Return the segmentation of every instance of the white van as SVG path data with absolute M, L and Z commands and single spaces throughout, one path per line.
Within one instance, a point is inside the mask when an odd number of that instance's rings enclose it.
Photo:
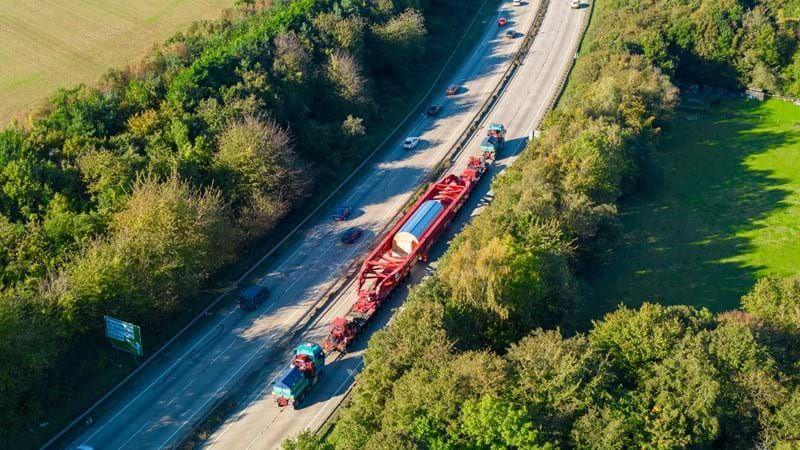
M 581 7 L 581 0 L 570 0 L 571 2 L 571 8 L 576 9 L 582 8 Z

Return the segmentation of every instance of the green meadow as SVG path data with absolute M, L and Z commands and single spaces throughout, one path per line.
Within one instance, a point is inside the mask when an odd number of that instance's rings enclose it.
M 621 303 L 636 306 L 647 300 L 667 304 L 688 304 L 707 307 L 714 312 L 738 308 L 740 297 L 752 287 L 757 278 L 769 274 L 786 275 L 800 272 L 800 107 L 784 101 L 724 100 L 715 106 L 705 97 L 687 97 L 663 132 L 663 138 L 655 152 L 652 166 L 645 170 L 644 186 L 620 204 L 622 228 L 618 241 L 606 261 L 592 268 L 588 274 L 589 296 L 581 316 L 585 320 L 599 317 Z

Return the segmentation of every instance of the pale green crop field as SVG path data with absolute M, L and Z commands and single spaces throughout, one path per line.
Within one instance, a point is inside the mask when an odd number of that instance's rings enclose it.
M 0 0 L 0 128 L 14 117 L 21 118 L 57 88 L 68 87 L 81 83 L 93 84 L 109 67 L 122 67 L 138 59 L 155 43 L 163 41 L 195 20 L 217 17 L 225 8 L 233 5 L 234 0 Z

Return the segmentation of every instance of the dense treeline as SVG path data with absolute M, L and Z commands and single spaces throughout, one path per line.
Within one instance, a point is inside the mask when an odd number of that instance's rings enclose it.
M 740 86 L 758 88 L 800 97 L 800 53 L 797 46 L 797 25 L 800 18 L 800 1 L 796 0 L 691 0 L 687 1 L 667 0 L 615 0 L 612 7 L 605 11 L 606 19 L 615 26 L 605 31 L 604 42 L 594 45 L 607 45 L 631 54 L 643 55 L 669 75 L 684 81 L 733 88 Z
M 428 47 L 426 16 L 436 2 L 421 0 L 293 0 L 262 2 L 244 0 L 218 20 L 198 23 L 152 50 L 142 61 L 125 69 L 109 71 L 96 87 L 83 86 L 59 91 L 24 124 L 13 124 L 0 133 L 0 361 L 0 425 L 4 439 L 45 419 L 49 405 L 58 404 L 114 362 L 103 356 L 109 347 L 103 336 L 103 315 L 117 316 L 154 331 L 188 306 L 208 276 L 233 259 L 248 244 L 267 235 L 292 207 L 314 192 L 314 180 L 332 176 L 356 159 L 367 128 L 377 121 L 385 104 L 395 102 Z
M 619 197 L 644 181 L 649 152 L 679 98 L 671 77 L 689 83 L 752 85 L 791 92 L 797 55 L 796 23 L 786 19 L 797 10 L 797 2 L 716 0 L 680 1 L 599 0 L 592 26 L 561 105 L 546 118 L 541 139 L 534 140 L 511 168 L 494 182 L 494 201 L 454 241 L 434 274 L 413 290 L 391 325 L 373 336 L 350 403 L 325 439 L 306 434 L 284 445 L 288 448 L 583 448 L 790 447 L 800 440 L 800 281 L 763 279 L 743 301 L 744 311 L 714 315 L 705 310 L 647 304 L 635 311 L 623 307 L 595 323 L 590 331 L 572 336 L 571 313 L 581 298 L 581 270 L 603 258 L 618 228 L 616 205 Z

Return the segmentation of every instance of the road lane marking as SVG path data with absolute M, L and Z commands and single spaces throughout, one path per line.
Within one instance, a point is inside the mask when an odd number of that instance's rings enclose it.
M 167 405 L 164 406 L 164 410 L 165 409 L 176 399 L 194 382 L 194 379 L 193 379 L 187 383 L 185 387 L 170 400 Z
M 340 385 L 334 392 L 333 396 L 327 401 L 325 403 L 318 413 L 311 420 L 306 428 L 307 430 L 311 430 L 311 427 L 313 424 L 327 407 L 330 402 L 334 400 L 344 386 L 352 379 L 354 380 L 355 376 L 359 373 L 361 368 L 363 364 L 363 352 L 360 360 L 358 365 L 353 369 L 353 372 L 349 373 L 345 379 Z
M 213 365 L 223 354 L 225 354 L 229 348 L 237 342 L 237 341 L 235 338 L 227 347 L 218 354 L 209 364 L 209 365 Z
M 238 367 L 216 390 L 212 395 L 207 398 L 205 402 L 184 421 L 179 426 L 159 447 L 159 449 L 163 448 L 187 423 L 193 419 L 195 415 L 205 407 L 211 399 L 215 398 L 219 393 L 243 368 L 247 366 L 250 362 L 269 342 L 265 340 L 245 361 L 245 362 Z M 293 318 L 297 311 L 292 316 Z
M 120 450 L 126 446 L 136 435 L 150 423 L 149 421 L 146 421 L 141 427 L 124 442 L 118 449 L 119 450 Z
M 301 241 L 301 244 L 297 246 L 297 248 L 288 256 L 284 260 L 279 266 L 265 275 L 258 280 L 262 282 L 269 277 L 280 272 L 280 269 L 288 262 L 292 259 L 297 252 L 301 250 L 304 245 L 305 241 Z
M 234 309 L 227 313 L 217 324 L 210 328 L 208 332 L 199 339 L 170 366 L 165 370 L 152 382 L 135 397 L 130 401 L 107 421 L 104 423 L 80 445 L 85 445 L 109 424 L 113 422 L 116 418 L 126 410 L 154 386 L 162 380 L 166 374 L 170 373 L 175 367 L 185 359 L 187 355 L 191 354 L 197 346 L 204 342 L 206 338 L 227 320 L 236 310 Z
M 558 73 L 560 75 L 554 79 L 555 83 L 560 82 L 561 76 L 564 72 L 566 66 L 570 61 L 570 60 L 576 56 L 572 53 L 576 50 L 575 43 L 577 36 L 584 34 L 579 32 L 578 33 L 574 33 L 570 41 L 570 55 L 565 60 L 562 64 L 560 69 Z M 543 111 L 547 106 L 549 102 L 545 102 L 539 109 L 534 117 L 534 122 L 536 122 L 536 118 L 540 116 Z M 577 25 L 575 28 L 579 29 L 583 24 L 583 18 L 581 15 L 581 20 L 577 21 Z M 550 92 L 555 88 L 555 85 L 551 85 Z M 551 96 L 556 94 L 552 93 Z
M 229 317 L 238 310 L 235 308 L 230 311 L 189 349 L 166 370 L 163 372 L 149 385 L 138 395 L 120 410 L 109 420 L 101 426 L 80 445 L 86 445 L 95 436 L 108 424 L 112 422 L 132 404 L 138 400 L 143 395 L 156 384 L 179 363 L 188 355 L 193 352 L 196 347 L 201 343 L 205 341 L 206 337 L 213 332 Z M 275 301 L 266 308 L 262 314 L 267 312 L 274 306 Z

